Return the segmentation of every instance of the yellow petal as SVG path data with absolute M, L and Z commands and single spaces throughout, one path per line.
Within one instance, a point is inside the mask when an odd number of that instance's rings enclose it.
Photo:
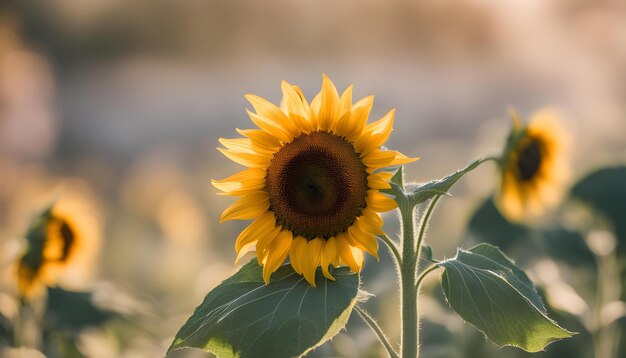
M 396 208 L 397 206 L 396 202 L 392 199 L 376 190 L 368 190 L 368 194 L 366 199 L 367 203 L 367 207 L 375 211 L 380 212 L 384 212 L 392 210 Z
M 268 166 L 272 157 L 259 153 L 245 153 L 232 151 L 228 149 L 221 148 L 217 148 L 220 152 L 233 161 L 244 166 L 254 168 L 263 168 Z
M 291 264 L 294 269 L 298 274 L 302 274 L 302 268 L 303 254 L 306 250 L 307 246 L 307 240 L 301 236 L 295 238 L 290 250 L 290 258 Z
M 285 101 L 288 113 L 297 115 L 301 117 L 307 118 L 309 116 L 310 110 L 308 105 L 304 97 L 291 85 L 285 81 L 281 81 L 281 86 L 283 97 Z
M 382 151 L 375 149 L 377 150 L 371 151 L 362 158 L 363 163 L 370 169 L 377 169 L 386 167 L 390 166 L 396 157 L 396 152 L 390 151 Z
M 278 234 L 269 247 L 267 257 L 263 269 L 263 278 L 266 284 L 269 284 L 271 274 L 277 270 L 285 260 L 289 252 L 293 239 L 291 231 L 287 230 L 283 230 Z
M 266 172 L 264 169 L 256 168 L 251 168 L 235 174 L 225 179 L 219 180 L 211 180 L 212 185 L 216 188 L 224 192 L 219 194 L 241 196 L 253 191 L 262 190 L 265 185 L 265 178 Z
M 282 123 L 279 123 L 271 119 L 261 116 L 250 111 L 246 110 L 250 118 L 255 125 L 264 131 L 271 134 L 277 138 L 283 141 L 287 142 L 291 141 L 293 137 L 288 129 L 283 126 Z M 281 112 L 284 117 L 285 114 Z
M 238 254 L 238 259 L 240 254 L 242 256 L 241 252 L 244 247 L 251 244 L 255 244 L 258 239 L 263 236 L 272 231 L 275 227 L 275 218 L 274 213 L 270 212 L 266 212 L 253 221 L 253 222 L 240 233 L 236 241 L 235 245 L 235 249 Z
M 257 168 L 250 168 L 237 173 L 230 176 L 224 179 L 218 180 L 212 180 L 212 182 L 217 188 L 221 190 L 222 184 L 227 184 L 241 182 L 248 180 L 257 180 L 264 179 L 266 175 L 266 170 Z
M 21 261 L 17 271 L 17 282 L 18 290 L 20 297 L 23 297 L 29 299 L 33 297 L 39 296 L 39 293 L 46 286 L 42 285 L 41 278 L 37 270 L 27 265 Z
M 342 262 L 346 264 L 350 268 L 352 272 L 360 272 L 360 267 L 354 258 L 353 253 L 345 235 L 345 234 L 341 233 L 336 236 L 337 250 Z
M 244 220 L 253 219 L 258 217 L 269 209 L 269 195 L 264 191 L 257 191 L 250 193 L 243 196 L 225 210 L 221 215 L 220 222 L 236 219 L 237 220 Z
M 256 246 L 256 253 L 259 264 L 264 264 L 266 260 L 268 252 L 267 248 L 270 246 L 273 241 L 282 230 L 282 226 L 277 226 L 272 230 L 258 239 Z
M 355 225 L 353 225 L 349 228 L 347 233 L 346 238 L 350 245 L 354 247 L 357 247 L 362 250 L 366 251 L 373 256 L 379 261 L 378 252 L 378 243 L 377 238 L 373 235 L 369 233 L 364 231 L 355 223 Z
M 380 173 L 370 174 L 368 177 L 368 188 L 373 189 L 388 189 L 392 187 L 389 183 L 389 178 L 391 175 L 391 173 L 382 172 Z
M 310 104 L 311 111 L 314 116 L 314 118 L 318 117 L 321 105 L 321 90 L 313 99 Z M 317 123 L 317 120 L 315 119 L 315 123 Z
M 310 283 L 312 287 L 316 287 L 315 279 L 317 266 L 319 266 L 321 253 L 323 249 L 324 245 L 324 239 L 317 238 L 308 242 L 306 250 L 302 258 L 302 272 L 306 280 Z
M 351 252 L 358 270 L 354 272 L 360 272 L 362 268 L 364 260 L 364 256 L 362 251 L 358 248 L 352 247 L 350 247 Z
M 311 110 L 301 90 L 298 86 L 293 86 L 283 81 L 281 85 L 283 88 L 283 96 L 290 99 L 287 101 L 289 117 L 296 129 L 307 134 L 317 130 L 317 123 L 311 120 L 312 115 Z
M 496 199 L 495 203 L 506 218 L 515 222 L 521 221 L 524 217 L 525 209 L 522 197 L 520 190 L 516 184 L 515 179 L 512 174 L 505 173 L 503 179 L 501 186 L 500 192 Z
M 249 94 L 245 96 L 247 100 L 251 103 L 254 108 L 256 113 L 261 117 L 273 122 L 277 126 L 282 128 L 288 132 L 292 131 L 294 126 L 282 110 L 270 102 L 258 96 Z
M 308 134 L 316 130 L 317 130 L 317 124 L 314 124 L 307 116 L 306 118 L 295 114 L 290 114 L 290 118 L 293 122 L 296 127 L 302 132 Z
M 380 218 L 378 214 L 375 214 L 371 216 L 361 215 L 355 222 L 355 224 L 358 224 L 360 229 L 365 232 L 375 235 L 380 235 L 384 234 L 382 227 L 382 220 L 376 220 Z
M 364 132 L 369 132 L 373 139 L 373 147 L 379 147 L 384 144 L 387 140 L 393 128 L 394 119 L 395 113 L 395 109 L 391 109 L 387 114 L 377 121 L 374 122 L 367 125 Z
M 349 130 L 348 128 L 352 125 L 350 115 L 351 117 L 351 112 L 349 111 L 347 112 L 342 114 L 338 121 L 336 122 L 334 127 L 332 128 L 332 132 L 340 136 L 345 137 L 349 134 Z
M 333 128 L 339 114 L 338 112 L 339 108 L 339 97 L 336 88 L 330 79 L 324 74 L 322 83 L 320 109 L 318 116 L 318 126 L 320 130 L 329 130 Z
M 394 151 L 390 151 L 388 152 L 393 152 L 397 155 L 396 156 L 392 162 L 391 161 L 390 166 L 399 165 L 410 163 L 420 159 L 419 157 L 413 157 L 415 158 L 408 157 L 404 155 L 401 153 Z
M 337 245 L 335 237 L 332 237 L 327 240 L 323 251 L 321 255 L 321 263 L 322 271 L 325 277 L 334 281 L 336 279 L 329 273 L 329 265 L 335 261 L 337 256 Z
M 373 106 L 374 96 L 369 96 L 360 100 L 352 106 L 350 120 L 350 124 L 346 131 L 346 137 L 348 140 L 353 142 L 360 137 L 366 124 L 371 110 Z
M 351 112 L 352 102 L 353 85 L 350 85 L 344 92 L 341 97 L 340 100 L 340 114 L 342 115 L 348 112 Z
M 249 129 L 245 130 L 239 129 L 235 129 L 238 133 L 245 136 L 250 139 L 251 143 L 251 147 L 254 151 L 258 151 L 274 153 L 282 146 L 280 140 L 270 133 L 259 129 Z
M 352 93 L 353 87 L 351 84 L 344 92 L 340 98 L 339 111 L 338 118 L 333 127 L 332 130 L 334 133 L 342 136 L 349 134 L 351 128 L 353 127 L 351 117 L 350 119 L 352 113 L 351 109 L 352 103 Z
M 376 226 L 382 227 L 383 225 L 383 221 L 380 215 L 376 212 L 370 208 L 365 207 L 362 211 L 362 217 L 366 219 L 371 222 L 374 222 Z
M 236 138 L 232 139 L 224 138 L 219 138 L 218 140 L 220 144 L 221 144 L 228 149 L 235 152 L 254 153 L 256 152 L 252 148 L 252 144 L 249 138 Z

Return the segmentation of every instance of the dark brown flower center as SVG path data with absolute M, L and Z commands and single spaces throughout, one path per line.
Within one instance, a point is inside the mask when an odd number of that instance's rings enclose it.
M 368 173 L 353 145 L 343 138 L 327 132 L 314 132 L 310 134 L 303 134 L 286 145 L 275 154 L 267 170 L 266 189 L 270 197 L 271 210 L 275 212 L 277 222 L 298 235 L 311 239 L 318 237 L 328 238 L 346 230 L 361 213 L 366 204 Z
M 533 139 L 520 150 L 516 165 L 517 169 L 518 178 L 523 181 L 530 181 L 538 174 L 542 161 L 542 146 L 540 141 L 536 139 Z
M 53 218 L 51 224 L 57 226 L 54 228 L 58 228 L 58 234 L 62 241 L 62 249 L 59 257 L 55 259 L 62 262 L 67 260 L 73 247 L 76 238 L 71 226 L 68 223 L 68 222 L 62 219 Z

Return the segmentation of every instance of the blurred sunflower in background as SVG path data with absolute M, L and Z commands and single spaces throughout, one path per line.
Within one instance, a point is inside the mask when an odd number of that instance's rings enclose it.
M 512 112 L 513 127 L 508 137 L 506 146 L 500 161 L 501 180 L 499 192 L 496 196 L 496 204 L 504 216 L 511 221 L 517 222 L 530 218 L 535 218 L 545 213 L 547 209 L 554 206 L 560 201 L 569 173 L 566 156 L 566 147 L 568 134 L 560 123 L 559 115 L 553 110 L 549 109 L 544 109 L 535 113 L 527 124 L 521 124 L 517 113 Z
M 26 238 L 27 243 L 25 252 L 17 264 L 17 284 L 20 297 L 30 299 L 37 296 L 47 286 L 55 286 L 59 284 L 66 286 L 80 286 L 90 274 L 93 267 L 93 262 L 99 248 L 99 233 L 97 221 L 90 211 L 78 202 L 66 200 L 60 200 L 34 219 L 27 233 Z
M 381 148 L 391 134 L 394 117 L 394 109 L 379 120 L 368 124 L 368 117 L 373 104 L 373 95 L 352 104 L 352 85 L 340 95 L 331 80 L 324 76 L 321 91 L 309 104 L 298 87 L 282 81 L 283 103 L 281 108 L 255 95 L 246 95 L 256 112 L 247 111 L 252 121 L 259 129 L 236 130 L 245 138 L 219 139 L 224 148 L 218 148 L 226 157 L 249 168 L 222 180 L 214 180 L 212 184 L 226 195 L 242 196 L 222 213 L 221 221 L 236 219 L 254 220 L 238 237 L 235 246 L 239 258 L 255 248 L 259 263 L 263 265 L 263 279 L 268 284 L 271 276 L 289 255 L 291 266 L 315 288 L 315 270 L 321 265 L 324 276 L 334 280 L 328 266 L 348 265 L 353 272 L 360 272 L 363 262 L 363 250 L 377 258 L 378 245 L 376 234 L 382 234 L 383 221 L 378 213 L 395 209 L 396 202 L 378 191 L 388 188 L 392 173 L 376 171 L 381 168 L 408 163 L 418 159 L 407 157 L 398 152 Z

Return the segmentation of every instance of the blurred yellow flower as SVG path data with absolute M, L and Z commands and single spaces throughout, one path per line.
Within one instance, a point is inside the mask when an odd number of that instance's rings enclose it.
M 224 148 L 217 148 L 228 158 L 249 168 L 222 180 L 214 180 L 212 184 L 226 195 L 242 196 L 222 213 L 221 221 L 236 219 L 255 219 L 238 237 L 235 246 L 239 258 L 256 247 L 258 262 L 264 265 L 263 278 L 266 283 L 288 256 L 295 271 L 301 274 L 315 288 L 315 270 L 321 265 L 324 276 L 334 280 L 328 266 L 348 265 L 353 272 L 361 271 L 364 250 L 377 258 L 378 245 L 376 234 L 382 234 L 383 221 L 378 213 L 394 209 L 396 202 L 378 191 L 389 187 L 390 173 L 375 171 L 380 168 L 408 163 L 418 159 L 407 157 L 395 151 L 381 149 L 392 131 L 394 109 L 376 122 L 366 124 L 373 104 L 372 95 L 352 104 L 352 85 L 340 96 L 332 82 L 324 75 L 321 91 L 309 104 L 298 87 L 282 81 L 283 102 L 282 109 L 255 95 L 246 96 L 257 113 L 248 112 L 252 122 L 260 129 L 236 130 L 246 138 L 219 139 Z
M 517 114 L 513 113 L 513 128 L 508 138 L 505 150 L 500 162 L 501 176 L 501 183 L 499 192 L 496 198 L 496 203 L 503 215 L 510 220 L 518 222 L 530 218 L 535 218 L 545 213 L 546 209 L 556 205 L 561 198 L 569 170 L 567 166 L 566 153 L 567 132 L 560 123 L 558 114 L 554 110 L 544 109 L 534 114 L 527 125 L 520 124 Z
M 55 204 L 34 220 L 27 234 L 27 247 L 26 251 L 19 261 L 17 268 L 17 277 L 18 291 L 21 297 L 30 298 L 34 297 L 46 286 L 54 286 L 60 282 L 64 276 L 79 276 L 85 274 L 92 264 L 99 247 L 97 224 L 93 216 L 82 208 L 67 201 L 62 201 Z

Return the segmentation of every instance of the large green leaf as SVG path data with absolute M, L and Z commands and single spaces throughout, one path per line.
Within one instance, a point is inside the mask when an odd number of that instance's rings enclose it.
M 485 334 L 487 338 L 499 346 L 511 345 L 530 352 L 542 351 L 549 343 L 559 339 L 571 337 L 572 333 L 560 327 L 548 317 L 544 306 L 532 283 L 523 271 L 518 267 L 496 247 L 488 244 L 481 244 L 467 251 L 459 250 L 455 258 L 439 263 L 445 270 L 442 276 L 442 287 L 449 304 L 463 319 L 473 325 Z
M 408 195 L 410 202 L 414 205 L 422 203 L 438 195 L 447 194 L 448 190 L 464 175 L 479 166 L 484 161 L 480 159 L 472 162 L 465 167 L 443 178 L 424 183 L 412 184 L 407 185 L 406 191 Z
M 46 325 L 51 329 L 62 329 L 74 331 L 90 326 L 96 326 L 100 325 L 109 319 L 117 316 L 117 313 L 97 306 L 93 301 L 91 292 L 67 291 L 57 287 L 52 287 L 48 289 L 48 295 L 47 308 L 45 318 Z
M 273 275 L 269 286 L 264 283 L 262 277 L 262 268 L 253 260 L 241 268 L 237 273 L 220 284 L 206 296 L 203 302 L 178 332 L 169 351 L 188 347 L 200 348 L 213 353 L 219 357 L 288 357 L 299 356 L 333 337 L 345 325 L 356 301 L 360 277 L 343 266 L 333 272 L 336 281 L 327 280 L 318 269 L 316 280 L 316 288 L 311 287 L 304 278 L 295 272 L 289 264 L 283 265 Z
M 579 181 L 571 190 L 571 196 L 586 203 L 609 220 L 619 240 L 618 245 L 618 252 L 622 255 L 626 255 L 626 166 L 618 166 L 620 167 L 604 168 L 590 174 Z

